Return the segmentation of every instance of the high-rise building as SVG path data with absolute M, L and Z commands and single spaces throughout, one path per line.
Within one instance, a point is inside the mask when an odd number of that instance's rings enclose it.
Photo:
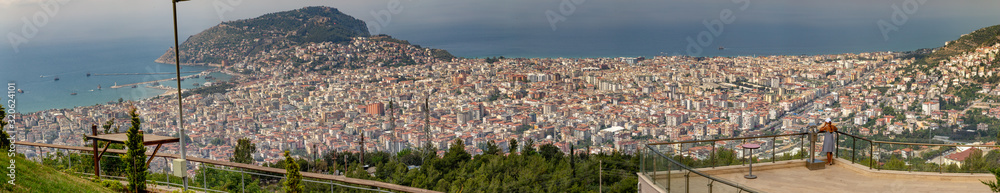
M 367 105 L 366 109 L 366 113 L 377 116 L 381 116 L 385 114 L 384 108 L 385 108 L 384 104 L 380 102 L 375 102 L 368 105 Z

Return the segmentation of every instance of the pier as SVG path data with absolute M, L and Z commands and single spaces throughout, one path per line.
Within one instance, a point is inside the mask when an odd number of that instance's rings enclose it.
M 97 74 L 93 74 L 91 75 L 98 76 L 108 76 L 127 75 L 149 75 L 168 74 L 176 74 L 176 72 L 162 72 L 158 73 L 111 73 Z M 183 73 L 197 73 L 202 71 L 187 71 L 185 72 L 180 72 Z
M 117 85 L 110 87 L 114 89 L 125 87 L 130 87 L 134 85 L 136 85 L 147 84 L 156 82 L 169 81 L 176 80 L 176 78 L 167 78 L 169 79 L 156 80 L 152 81 L 148 81 L 136 83 L 127 84 L 123 85 Z M 189 78 L 200 75 L 202 74 L 192 74 L 194 75 L 190 75 L 181 77 L 183 79 Z

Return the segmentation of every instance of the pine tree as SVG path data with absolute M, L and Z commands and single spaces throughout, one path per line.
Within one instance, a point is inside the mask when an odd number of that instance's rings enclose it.
M 517 151 L 518 147 L 518 143 L 516 139 L 511 139 L 510 142 L 509 153 L 511 154 L 515 154 Z
M 5 108 L 1 105 L 0 106 L 0 151 L 1 151 L 5 152 L 10 150 L 9 149 L 11 145 L 11 141 L 9 140 L 9 136 L 6 131 L 6 125 L 9 123 L 5 121 L 6 117 L 7 117 Z
M 492 140 L 489 140 L 486 145 L 486 149 L 484 152 L 484 154 L 493 155 L 498 155 L 500 152 L 499 146 Z
M 284 184 L 284 188 L 286 193 L 299 193 L 304 192 L 304 186 L 301 182 L 301 175 L 299 172 L 299 165 L 295 161 L 290 155 L 289 151 L 285 151 L 284 155 L 286 159 L 285 161 L 286 177 L 286 181 L 282 184 Z
M 141 121 L 138 116 L 134 107 L 130 110 L 130 114 L 132 121 L 132 126 L 127 131 L 127 139 L 125 143 L 128 149 L 125 157 L 126 163 L 126 170 L 128 182 L 128 187 L 131 192 L 146 192 L 146 177 L 147 173 L 146 157 L 145 153 L 146 149 L 143 143 L 143 135 L 140 130 Z
M 252 154 L 256 152 L 256 145 L 252 143 L 247 137 L 239 139 L 235 148 L 234 147 L 233 157 L 229 160 L 237 163 L 252 164 L 254 160 L 253 159 Z

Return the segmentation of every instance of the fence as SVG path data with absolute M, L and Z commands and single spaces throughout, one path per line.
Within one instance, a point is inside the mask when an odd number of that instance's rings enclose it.
M 280 183 L 284 178 L 285 170 L 245 164 L 188 157 L 188 161 L 195 162 L 198 169 L 189 179 L 189 189 L 206 192 L 272 192 L 280 190 Z M 303 177 L 303 183 L 309 192 L 338 192 L 346 189 L 352 191 L 388 192 L 392 191 L 409 192 L 436 192 L 428 190 L 375 181 L 350 178 L 332 175 L 307 172 L 300 172 Z M 43 149 L 48 150 L 47 155 L 40 156 L 35 160 L 44 164 L 62 170 L 81 175 L 92 176 L 93 167 L 92 160 L 93 154 L 81 153 L 92 150 L 85 147 L 67 146 L 26 142 L 16 142 L 15 145 L 32 146 L 41 153 Z M 170 175 L 166 168 L 169 158 L 176 158 L 180 155 L 158 153 L 156 158 L 163 158 L 162 162 L 154 160 L 150 166 L 156 166 L 162 163 L 162 173 L 150 170 L 147 179 L 147 184 L 171 187 L 181 187 L 181 179 Z M 121 159 L 115 154 L 124 154 L 124 150 L 107 149 L 108 153 L 103 155 L 100 162 L 101 168 L 101 179 L 124 180 L 126 178 L 114 174 L 121 174 L 120 167 L 113 166 Z M 237 174 L 239 181 L 234 183 Z M 369 186 L 375 188 L 362 187 Z
M 807 146 L 806 140 L 807 133 L 795 133 L 789 134 L 719 139 L 696 140 L 690 141 L 654 143 L 646 144 L 640 154 L 641 165 L 640 173 L 653 182 L 657 186 L 668 192 L 760 192 L 746 186 L 727 180 L 713 177 L 698 171 L 697 168 L 715 167 L 733 165 L 743 165 L 752 162 L 774 162 L 783 160 L 804 159 Z M 761 144 L 761 148 L 750 156 L 755 159 L 747 158 L 750 152 L 738 148 L 738 146 L 747 143 Z
M 836 156 L 840 158 L 864 165 L 874 170 L 887 170 L 950 173 L 989 173 L 988 169 L 1000 166 L 991 165 L 983 160 L 982 155 L 988 153 L 983 149 L 1000 147 L 995 145 L 968 145 L 946 144 L 893 142 L 866 139 L 849 133 L 838 131 L 837 147 Z M 967 149 L 971 151 L 980 151 L 978 155 L 974 153 L 965 154 L 965 159 L 961 161 L 948 158 L 944 155 L 959 153 L 959 149 Z M 981 150 L 972 150 L 974 148 Z
M 750 162 L 774 162 L 784 160 L 803 159 L 807 158 L 809 151 L 816 152 L 809 140 L 809 133 L 802 133 L 764 136 L 654 143 L 646 144 L 640 153 L 641 165 L 640 174 L 651 180 L 653 184 L 669 192 L 748 192 L 760 192 L 740 184 L 707 175 L 697 170 L 703 168 L 733 165 L 744 165 Z M 1000 167 L 986 162 L 987 157 L 981 157 L 987 152 L 971 153 L 961 162 L 945 158 L 947 154 L 958 153 L 959 149 L 982 148 L 1000 148 L 995 145 L 967 145 L 891 142 L 867 139 L 838 130 L 836 137 L 836 150 L 834 156 L 856 163 L 868 166 L 870 170 L 889 170 L 952 173 L 988 173 L 988 169 Z M 756 159 L 747 159 L 748 154 L 737 146 L 747 143 L 761 144 L 761 148 L 748 156 Z M 816 140 L 815 148 L 822 147 L 822 140 Z M 817 135 L 829 135 L 833 133 L 821 133 Z M 825 155 L 816 154 L 817 157 Z

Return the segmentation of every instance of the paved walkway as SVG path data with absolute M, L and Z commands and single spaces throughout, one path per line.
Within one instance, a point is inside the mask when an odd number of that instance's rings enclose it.
M 745 179 L 746 168 L 741 169 L 741 172 L 733 172 L 716 174 L 712 176 L 730 180 L 735 183 L 747 185 L 753 188 L 768 192 L 814 192 L 818 193 L 827 192 L 833 193 L 848 192 L 910 193 L 923 192 L 933 193 L 946 192 L 960 192 L 965 193 L 990 192 L 987 186 L 983 185 L 979 180 L 994 180 L 993 175 L 983 174 L 940 174 L 929 172 L 882 171 L 878 172 L 867 171 L 868 167 L 852 164 L 846 160 L 838 159 L 842 161 L 832 166 L 828 165 L 825 169 L 809 171 L 805 166 L 766 170 L 755 170 L 753 174 L 758 175 L 758 179 Z

